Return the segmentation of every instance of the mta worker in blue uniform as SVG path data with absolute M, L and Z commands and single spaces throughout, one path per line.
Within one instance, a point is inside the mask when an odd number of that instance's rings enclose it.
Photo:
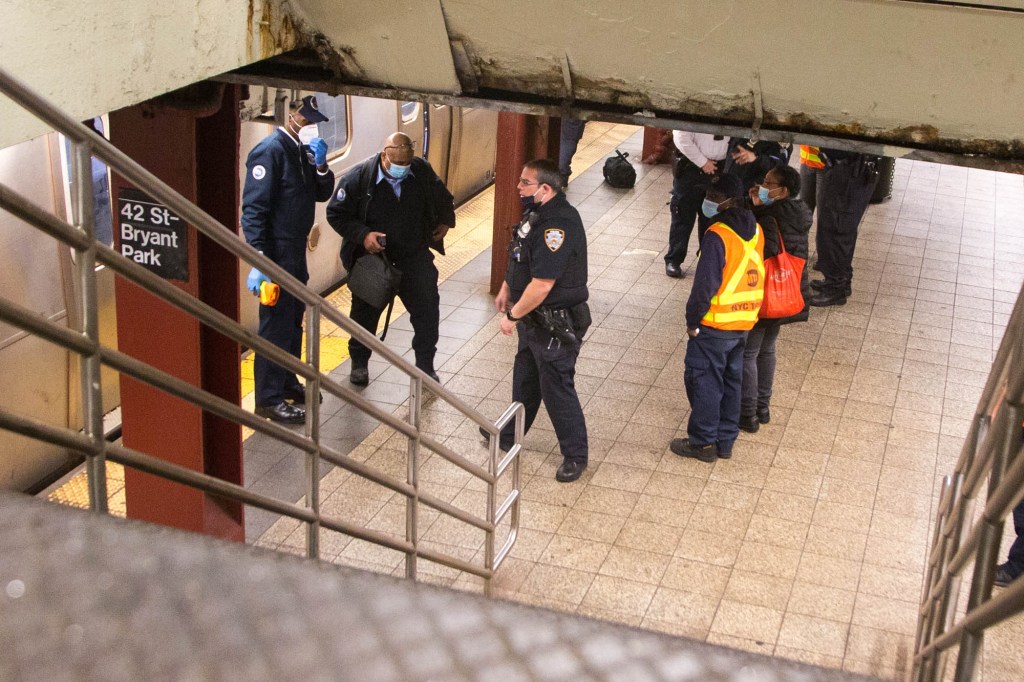
M 586 234 L 578 211 L 570 205 L 562 191 L 562 179 L 558 166 L 550 160 L 536 160 L 527 164 L 522 171 L 518 189 L 525 217 L 513 234 L 505 280 L 495 300 L 502 333 L 508 335 L 518 330 L 518 348 L 514 363 L 512 398 L 525 405 L 525 429 L 529 430 L 543 401 L 555 430 L 563 460 L 556 473 L 556 480 L 569 483 L 580 477 L 588 463 L 588 440 L 585 420 L 574 382 L 575 366 L 583 337 L 590 322 L 587 281 L 588 274 Z M 510 423 L 500 434 L 500 448 L 510 449 L 514 439 L 514 423 Z M 562 330 L 571 329 L 573 334 L 559 337 L 540 323 L 542 314 Z
M 689 339 L 684 360 L 684 383 L 691 410 L 686 437 L 672 440 L 669 447 L 673 453 L 708 463 L 731 457 L 734 442 L 739 432 L 744 344 L 746 335 L 757 321 L 764 289 L 763 234 L 752 213 L 744 204 L 745 193 L 742 180 L 734 174 L 715 176 L 708 187 L 701 212 L 712 222 L 702 241 L 691 293 L 686 306 L 685 318 Z
M 350 170 L 341 180 L 327 208 L 328 223 L 342 236 L 341 261 L 350 273 L 356 260 L 367 253 L 383 253 L 402 273 L 398 294 L 409 313 L 414 332 L 412 343 L 416 367 L 438 382 L 434 364 L 439 333 L 439 309 L 438 274 L 430 248 L 444 254 L 443 239 L 456 222 L 453 197 L 427 161 L 414 156 L 412 140 L 405 134 L 395 132 L 387 138 L 381 153 Z M 354 338 L 348 342 L 351 360 L 350 382 L 361 387 L 369 383 L 368 363 L 372 351 Z M 349 317 L 374 334 L 384 308 L 376 308 L 353 294 Z
M 319 111 L 315 96 L 305 96 L 297 110 L 291 112 L 286 123 L 258 144 L 248 155 L 242 203 L 242 229 L 248 243 L 302 282 L 308 282 L 309 276 L 306 259 L 307 238 L 314 222 L 315 203 L 330 198 L 335 178 L 326 161 L 327 144 L 318 134 L 317 124 L 329 119 Z M 301 423 L 305 422 L 305 393 L 295 374 L 257 354 L 254 361 L 256 414 L 282 423 Z M 276 305 L 259 305 L 259 335 L 298 358 L 301 352 L 304 304 L 282 289 Z M 271 281 L 254 267 L 247 278 L 247 287 L 258 296 L 261 283 Z

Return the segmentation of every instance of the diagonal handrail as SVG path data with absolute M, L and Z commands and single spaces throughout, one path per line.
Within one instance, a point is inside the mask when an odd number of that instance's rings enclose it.
M 307 363 L 298 359 L 242 327 L 236 322 L 93 238 L 91 195 L 80 182 L 74 197 L 78 228 L 41 209 L 0 183 L 0 207 L 78 251 L 76 271 L 82 293 L 83 329 L 79 332 L 57 325 L 10 301 L 0 298 L 0 319 L 82 356 L 83 411 L 86 421 L 85 433 L 51 426 L 0 409 L 0 428 L 76 450 L 87 456 L 91 508 L 105 512 L 105 459 L 110 459 L 217 495 L 280 513 L 307 524 L 307 555 L 318 557 L 319 528 L 331 529 L 406 553 L 406 575 L 416 578 L 416 558 L 420 557 L 483 577 L 488 594 L 493 573 L 509 553 L 518 533 L 520 470 L 524 407 L 514 402 L 495 423 L 440 385 L 265 256 L 238 239 L 236 232 L 222 225 L 89 128 L 76 122 L 0 67 L 0 91 L 71 140 L 77 177 L 89 177 L 90 156 L 95 156 L 135 186 L 161 202 L 234 256 L 262 271 L 307 306 Z M 255 416 L 235 405 L 98 342 L 95 267 L 98 262 L 214 329 L 306 379 L 308 414 L 305 437 Z M 99 367 L 103 364 L 190 402 L 203 409 L 297 447 L 305 455 L 307 467 L 306 507 L 254 493 L 240 486 L 103 441 Z M 409 422 L 379 408 L 359 393 L 331 379 L 319 370 L 319 327 L 323 316 L 410 377 Z M 319 393 L 322 388 L 404 435 L 410 444 L 408 481 L 398 481 L 321 443 L 319 437 Z M 319 508 L 319 468 L 321 459 L 403 495 L 407 501 L 406 541 L 396 541 L 381 533 L 321 515 Z M 423 491 L 418 486 L 419 447 L 423 446 L 488 485 L 487 517 L 483 519 Z M 419 426 L 425 389 L 489 433 L 489 459 L 484 469 L 423 432 Z M 485 532 L 485 554 L 483 568 L 418 544 L 417 526 L 419 502 Z M 498 432 L 515 420 L 515 444 L 499 461 Z M 512 489 L 499 506 L 496 495 L 498 480 L 512 468 Z M 495 551 L 495 532 L 507 517 L 510 529 L 500 550 Z

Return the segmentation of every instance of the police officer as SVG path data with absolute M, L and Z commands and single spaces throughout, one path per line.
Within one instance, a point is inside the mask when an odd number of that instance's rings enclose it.
M 685 315 L 689 339 L 684 360 L 684 382 L 691 412 L 687 427 L 687 438 L 672 439 L 670 446 L 672 453 L 710 463 L 730 457 L 739 429 L 744 344 L 746 335 L 757 321 L 764 289 L 763 234 L 751 211 L 744 207 L 744 185 L 738 177 L 727 174 L 714 177 L 708 188 L 701 212 L 712 222 L 704 238 Z
M 326 161 L 327 144 L 318 134 L 317 124 L 329 120 L 318 108 L 316 98 L 311 95 L 302 99 L 299 108 L 289 114 L 287 122 L 258 144 L 249 154 L 242 201 L 242 228 L 247 242 L 303 283 L 309 278 L 306 260 L 307 238 L 314 221 L 315 202 L 328 200 L 335 178 Z M 256 415 L 286 423 L 303 423 L 305 393 L 295 374 L 257 354 L 254 362 Z M 282 289 L 275 305 L 259 305 L 259 336 L 300 358 L 304 304 Z M 270 280 L 254 267 L 247 278 L 247 287 L 258 296 L 261 284 Z
M 678 131 L 673 131 L 673 142 L 679 154 L 673 169 L 673 186 L 671 191 L 669 243 L 664 259 L 666 275 L 675 278 L 683 277 L 681 266 L 686 257 L 695 219 L 698 221 L 698 246 L 710 222 L 699 212 L 711 178 L 721 171 L 728 158 L 727 153 L 730 147 L 730 138 L 718 135 Z
M 818 256 L 816 266 L 826 278 L 822 281 L 815 281 L 810 284 L 817 292 L 808 303 L 813 306 L 824 307 L 845 304 L 852 291 L 852 266 L 859 225 L 872 197 L 878 178 L 877 165 L 878 157 L 840 150 L 822 149 L 818 153 L 826 165 L 820 180 L 816 244 Z
M 439 307 L 438 274 L 430 247 L 444 255 L 443 238 L 455 224 L 454 198 L 426 160 L 414 157 L 412 141 L 406 134 L 396 132 L 388 137 L 381 153 L 350 170 L 341 180 L 327 208 L 327 220 L 342 237 L 341 261 L 350 273 L 356 260 L 367 253 L 383 253 L 402 273 L 398 295 L 409 312 L 414 334 L 412 341 L 416 366 L 433 379 L 439 381 L 434 365 L 439 329 Z M 368 363 L 372 351 L 354 338 L 349 341 L 351 364 L 350 382 L 362 386 L 369 383 Z M 374 334 L 384 309 L 375 307 L 353 295 L 349 317 Z
M 586 234 L 579 214 L 562 193 L 562 181 L 557 164 L 548 160 L 534 160 L 524 166 L 518 185 L 519 195 L 524 208 L 524 218 L 513 234 L 506 278 L 495 300 L 502 333 L 508 335 L 518 329 L 519 338 L 513 371 L 513 399 L 525 405 L 525 429 L 529 430 L 543 401 L 553 425 L 564 460 L 555 473 L 559 482 L 570 482 L 579 478 L 588 463 L 588 442 L 585 420 L 574 382 L 575 366 L 583 336 L 591 321 L 588 307 Z M 506 450 L 512 446 L 515 425 L 511 422 L 501 433 L 500 446 Z

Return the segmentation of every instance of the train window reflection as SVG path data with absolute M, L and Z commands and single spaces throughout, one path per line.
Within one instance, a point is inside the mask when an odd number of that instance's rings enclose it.
M 95 236 L 98 241 L 107 245 L 113 245 L 113 233 L 109 177 L 107 166 L 94 157 L 91 161 L 91 182 L 93 190 L 94 225 Z M 71 199 L 74 195 L 77 184 L 80 180 L 75 176 L 73 159 L 70 140 L 62 136 L 62 164 L 65 171 L 65 194 L 70 220 L 77 222 L 77 216 L 73 215 L 74 203 Z M 85 122 L 97 132 L 104 136 L 104 124 L 101 117 Z
M 347 148 L 349 141 L 348 110 L 348 97 L 344 95 L 333 97 L 324 93 L 316 93 L 317 101 L 321 112 L 330 119 L 326 122 L 317 124 L 320 136 L 328 143 L 328 153 L 333 155 L 342 152 Z
M 408 124 L 414 121 L 418 115 L 420 103 L 416 102 L 407 102 L 409 101 L 401 103 L 401 119 L 403 124 Z

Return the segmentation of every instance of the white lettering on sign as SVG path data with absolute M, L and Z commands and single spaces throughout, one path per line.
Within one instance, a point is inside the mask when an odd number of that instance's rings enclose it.
M 121 223 L 121 235 L 122 241 L 137 242 L 137 246 L 145 247 L 150 246 L 160 246 L 172 248 L 178 248 L 178 234 L 140 228 L 127 223 Z
M 151 249 L 147 250 L 137 249 L 130 245 L 122 244 L 122 255 L 141 265 L 161 266 L 160 257 L 162 256 Z

